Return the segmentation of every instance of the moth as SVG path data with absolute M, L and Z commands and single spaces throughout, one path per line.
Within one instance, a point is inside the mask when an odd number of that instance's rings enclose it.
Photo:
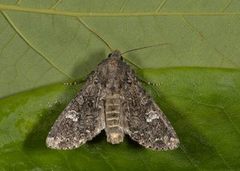
M 172 126 L 162 111 L 142 87 L 133 70 L 124 62 L 120 51 L 115 50 L 97 66 L 96 70 L 91 73 L 82 89 L 77 95 L 67 106 L 55 122 L 50 131 L 46 140 L 46 144 L 49 148 L 66 150 L 77 148 L 81 145 L 92 139 L 104 129 L 109 143 L 117 144 L 122 142 L 126 133 L 130 138 L 145 147 L 155 150 L 171 150 L 177 148 L 179 145 L 179 140 Z

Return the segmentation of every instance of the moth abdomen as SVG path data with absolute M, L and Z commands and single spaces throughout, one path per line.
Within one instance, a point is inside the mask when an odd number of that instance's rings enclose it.
M 123 129 L 122 126 L 122 120 L 121 103 L 120 96 L 119 94 L 115 94 L 106 97 L 105 106 L 105 122 L 106 128 L 105 128 L 107 136 L 107 141 L 113 144 L 117 144 L 123 141 L 124 135 Z

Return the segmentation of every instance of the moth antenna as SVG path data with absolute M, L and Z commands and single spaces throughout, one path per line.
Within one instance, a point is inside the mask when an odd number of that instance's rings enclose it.
M 147 46 L 136 48 L 130 50 L 124 51 L 126 52 L 121 53 L 121 55 L 134 51 L 140 50 L 148 48 L 157 47 L 158 46 L 169 45 L 169 43 L 160 43 L 158 44 Z
M 95 31 L 88 26 L 81 18 L 77 17 L 78 21 L 86 28 L 95 35 L 102 41 L 103 41 L 104 44 L 109 48 L 112 53 L 113 51 L 113 50 L 109 43 L 106 42 L 108 41 L 106 41 Z

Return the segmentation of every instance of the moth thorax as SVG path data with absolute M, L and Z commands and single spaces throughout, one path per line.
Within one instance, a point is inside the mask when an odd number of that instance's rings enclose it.
M 110 95 L 106 97 L 105 106 L 105 115 L 106 129 L 105 129 L 107 136 L 107 141 L 113 144 L 117 144 L 123 141 L 124 135 L 123 129 L 122 127 L 123 125 L 122 120 L 121 103 L 120 95 L 118 94 L 113 94 L 115 95 Z

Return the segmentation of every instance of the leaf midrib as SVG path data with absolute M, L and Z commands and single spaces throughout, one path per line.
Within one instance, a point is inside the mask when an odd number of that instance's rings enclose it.
M 196 12 L 192 11 L 184 12 L 165 12 L 159 11 L 161 12 L 155 11 L 151 12 L 78 12 L 62 10 L 57 10 L 52 8 L 48 9 L 42 8 L 35 8 L 23 7 L 15 5 L 10 5 L 0 4 L 0 10 L 3 11 L 13 11 L 22 12 L 37 13 L 44 14 L 59 15 L 75 17 L 131 17 L 150 16 L 239 16 L 240 12 L 226 12 L 222 11 L 216 12 Z

